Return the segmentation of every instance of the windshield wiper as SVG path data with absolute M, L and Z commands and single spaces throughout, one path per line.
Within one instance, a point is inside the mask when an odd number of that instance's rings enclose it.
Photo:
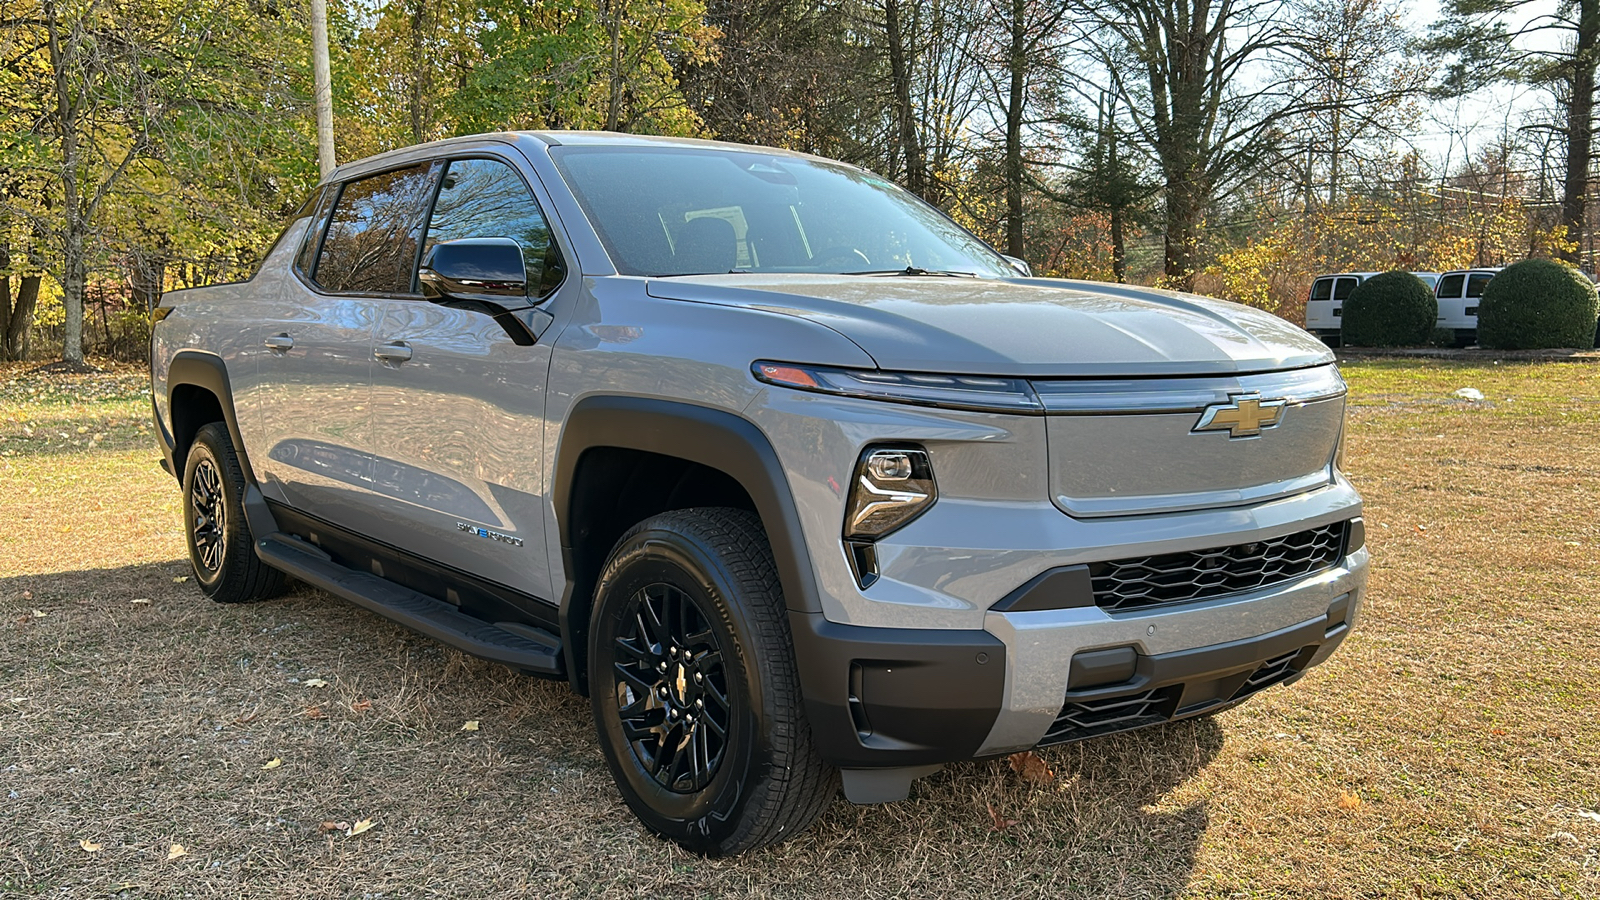
M 907 265 L 904 269 L 890 270 L 873 270 L 839 273 L 844 275 L 859 276 L 932 276 L 955 277 L 977 277 L 975 273 L 966 272 L 930 270 Z

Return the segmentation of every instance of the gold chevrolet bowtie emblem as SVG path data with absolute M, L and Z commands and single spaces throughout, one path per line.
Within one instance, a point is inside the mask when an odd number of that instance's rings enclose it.
M 1262 430 L 1279 424 L 1286 405 L 1286 400 L 1262 400 L 1258 393 L 1230 395 L 1230 403 L 1216 404 L 1206 408 L 1193 430 L 1197 432 L 1212 431 L 1227 431 L 1230 438 L 1244 438 L 1260 436 Z
M 686 702 L 687 678 L 685 668 L 680 663 L 677 667 L 675 686 L 678 700 L 681 702 Z

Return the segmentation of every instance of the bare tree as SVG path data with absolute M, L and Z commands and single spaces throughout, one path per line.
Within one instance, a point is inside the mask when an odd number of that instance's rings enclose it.
M 1594 146 L 1594 112 L 1597 69 L 1600 65 L 1600 0 L 1451 0 L 1443 6 L 1444 17 L 1436 25 L 1431 48 L 1450 62 L 1440 91 L 1460 95 L 1494 81 L 1515 81 L 1545 87 L 1562 108 L 1565 121 L 1565 159 L 1562 194 L 1562 222 L 1570 247 L 1561 253 L 1569 261 L 1578 263 L 1585 236 Z
M 1088 28 L 1082 46 L 1096 65 L 1077 77 L 1106 81 L 1121 107 L 1127 109 L 1139 146 L 1160 170 L 1165 208 L 1165 280 L 1174 287 L 1189 288 L 1199 265 L 1199 247 L 1204 219 L 1217 196 L 1273 159 L 1279 137 L 1278 119 L 1298 104 L 1288 85 L 1271 76 L 1270 61 L 1286 44 L 1283 0 L 1091 0 L 1085 11 Z
M 1321 177 L 1328 205 L 1337 204 L 1349 164 L 1364 161 L 1367 141 L 1393 137 L 1411 121 L 1415 101 L 1423 96 L 1433 71 L 1418 51 L 1417 40 L 1404 24 L 1404 6 L 1396 0 L 1299 0 L 1284 41 L 1291 54 L 1278 61 L 1278 76 L 1294 87 L 1302 108 L 1286 128 L 1292 145 L 1286 158 L 1310 160 L 1301 174 L 1306 202 L 1310 202 L 1313 184 Z M 1384 140 L 1377 151 L 1381 155 L 1389 144 Z

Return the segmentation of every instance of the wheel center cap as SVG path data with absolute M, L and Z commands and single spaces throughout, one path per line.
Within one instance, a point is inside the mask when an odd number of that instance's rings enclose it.
M 679 704 L 687 704 L 687 699 L 686 694 L 688 681 L 685 667 L 681 663 L 676 666 L 675 690 Z

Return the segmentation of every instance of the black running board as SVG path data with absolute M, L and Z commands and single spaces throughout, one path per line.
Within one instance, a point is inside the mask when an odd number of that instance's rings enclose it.
M 342 566 L 317 547 L 289 534 L 273 533 L 257 542 L 257 552 L 262 561 L 300 580 L 384 616 L 464 652 L 537 675 L 564 677 L 560 639 L 547 631 L 520 623 L 493 624 L 463 613 L 456 607 L 375 575 Z

